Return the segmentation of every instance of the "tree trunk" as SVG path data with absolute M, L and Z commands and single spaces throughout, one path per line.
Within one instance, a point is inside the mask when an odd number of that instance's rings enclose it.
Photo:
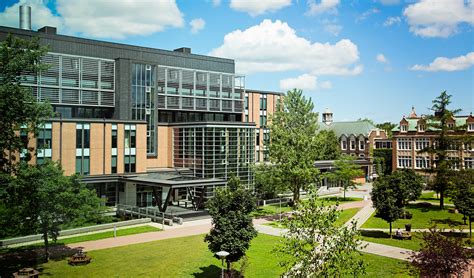
M 389 230 L 390 238 L 392 238 L 392 222 L 389 222 Z
M 227 266 L 227 276 L 230 277 L 231 273 L 231 262 L 228 260 L 226 260 Z
M 472 239 L 472 218 L 473 217 L 469 216 L 469 227 L 470 239 Z
M 443 210 L 444 208 L 444 191 L 440 191 L 440 209 Z
M 295 206 L 297 202 L 299 202 L 300 193 L 299 188 L 300 187 L 295 187 L 293 193 L 293 201 Z
M 343 199 L 345 202 L 346 198 L 346 187 L 343 187 Z
M 47 232 L 44 232 L 43 235 L 44 239 L 45 253 L 46 257 L 46 261 L 49 261 L 49 245 L 48 236 Z

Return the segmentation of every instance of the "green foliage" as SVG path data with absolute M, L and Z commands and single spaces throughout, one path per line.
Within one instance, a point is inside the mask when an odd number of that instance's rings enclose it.
M 52 115 L 51 105 L 47 104 L 37 103 L 29 89 L 20 85 L 22 81 L 22 74 L 26 72 L 30 74 L 35 74 L 46 67 L 41 64 L 40 58 L 46 53 L 46 49 L 40 46 L 38 39 L 29 40 L 25 40 L 9 35 L 0 45 L 0 114 L 3 118 L 0 122 L 0 171 L 9 173 L 14 172 L 17 166 L 18 155 L 25 146 L 20 137 L 19 132 L 20 128 L 24 131 L 34 134 L 37 134 L 37 128 L 44 120 Z M 26 159 L 29 159 L 34 150 L 30 149 Z
M 365 274 L 365 265 L 362 260 L 361 255 L 357 248 L 361 247 L 361 242 L 358 238 L 359 233 L 354 222 L 347 226 L 341 226 L 337 224 L 337 220 L 340 214 L 336 206 L 326 206 L 323 199 L 319 199 L 311 193 L 308 201 L 298 203 L 296 209 L 292 214 L 292 217 L 284 221 L 283 225 L 287 228 L 287 233 L 284 234 L 276 250 L 280 254 L 282 259 L 280 263 L 285 269 L 284 277 L 339 277 L 347 275 L 356 277 Z
M 317 121 L 317 113 L 313 112 L 314 106 L 311 100 L 304 97 L 301 90 L 294 89 L 293 91 L 288 91 L 282 102 L 277 104 L 276 112 L 271 117 L 271 123 L 270 127 L 272 139 L 269 150 L 270 161 L 275 165 L 275 169 L 274 173 L 281 179 L 282 183 L 292 191 L 295 202 L 299 202 L 299 193 L 300 189 L 307 189 L 310 185 L 316 181 L 319 172 L 314 166 L 318 153 L 318 144 L 316 134 L 318 128 Z
M 339 160 L 335 161 L 334 166 L 337 169 L 333 172 L 328 172 L 326 175 L 329 179 L 340 183 L 343 188 L 344 194 L 344 198 L 345 200 L 346 191 L 350 188 L 355 189 L 357 183 L 353 180 L 357 177 L 363 176 L 364 173 L 360 166 L 355 163 L 356 157 L 351 156 L 347 155 L 343 155 Z
M 285 189 L 279 176 L 275 172 L 274 174 L 275 168 L 271 165 L 264 164 L 260 164 L 255 166 L 255 183 L 254 185 L 257 196 L 260 199 L 268 199 L 275 198 L 278 193 L 282 193 Z
M 61 168 L 59 164 L 48 160 L 43 165 L 33 166 L 21 162 L 16 176 L 11 178 L 7 188 L 4 203 L 9 209 L 8 219 L 2 218 L 2 224 L 7 224 L 17 229 L 17 234 L 15 234 L 13 229 L 6 231 L 13 233 L 13 235 L 24 235 L 36 233 L 43 234 L 46 251 L 48 251 L 48 239 L 56 241 L 62 224 L 70 222 L 77 218 L 88 218 L 100 211 L 100 200 L 94 191 L 88 189 L 84 184 L 80 183 L 77 176 L 64 176 Z
M 390 235 L 392 228 L 392 223 L 400 217 L 403 211 L 402 208 L 404 208 L 397 203 L 399 203 L 396 196 L 396 191 L 391 184 L 387 178 L 380 178 L 374 182 L 373 188 L 371 194 L 373 205 L 376 210 L 377 215 L 390 224 Z
M 390 122 L 383 122 L 385 123 L 377 124 L 376 127 L 385 131 L 387 135 L 387 137 L 391 139 L 392 137 L 392 129 L 396 127 L 398 125 Z
M 373 152 L 373 156 L 374 164 L 376 167 L 376 173 L 380 176 L 378 177 L 383 176 L 391 173 L 392 171 L 392 149 L 374 149 Z
M 423 178 L 411 169 L 402 169 L 394 172 L 386 178 L 395 192 L 395 196 L 397 199 L 397 204 L 403 208 L 409 201 L 415 201 L 421 196 L 423 188 Z
M 470 169 L 466 170 L 462 170 L 457 173 L 454 179 L 455 187 L 454 185 L 450 195 L 452 196 L 453 202 L 459 212 L 463 214 L 469 221 L 470 237 L 472 237 L 472 227 L 471 223 L 474 217 L 474 170 Z
M 334 160 L 338 159 L 341 155 L 340 146 L 338 138 L 333 130 L 322 130 L 317 133 L 316 137 L 317 149 L 316 147 L 317 153 L 316 160 Z
M 250 242 L 257 234 L 252 222 L 251 212 L 255 210 L 256 206 L 256 202 L 251 193 L 240 185 L 240 180 L 234 176 L 229 179 L 227 188 L 218 190 L 213 198 L 207 202 L 207 207 L 212 218 L 213 225 L 210 232 L 206 236 L 204 240 L 208 243 L 209 250 L 214 253 L 221 251 L 226 251 L 230 253 L 226 258 L 228 271 L 231 263 L 237 261 L 243 257 L 250 245 Z
M 451 144 L 458 144 L 458 138 L 449 135 L 449 133 L 455 130 L 459 130 L 464 127 L 451 127 L 447 124 L 455 115 L 461 111 L 460 109 L 455 109 L 451 110 L 447 108 L 451 102 L 451 95 L 448 95 L 445 91 L 432 101 L 433 105 L 431 109 L 434 113 L 434 114 L 427 117 L 427 127 L 433 129 L 437 130 L 437 135 L 435 138 L 435 143 L 419 152 L 424 153 L 428 153 L 436 157 L 438 162 L 433 165 L 436 166 L 429 171 L 436 173 L 435 181 L 432 185 L 435 191 L 440 193 L 440 208 L 444 208 L 444 195 L 449 188 L 451 177 L 453 177 L 453 170 L 450 168 L 453 161 L 448 159 L 448 150 Z

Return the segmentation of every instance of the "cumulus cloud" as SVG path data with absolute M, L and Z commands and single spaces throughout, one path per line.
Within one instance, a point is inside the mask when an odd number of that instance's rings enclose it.
M 191 32 L 194 34 L 196 34 L 205 27 L 205 21 L 201 18 L 197 18 L 192 20 L 191 20 L 189 24 L 190 24 L 191 28 Z
M 377 55 L 376 58 L 377 62 L 385 64 L 386 63 L 388 63 L 388 59 L 381 53 Z
M 35 30 L 40 28 L 44 26 L 53 26 L 57 27 L 59 31 L 64 31 L 64 23 L 61 17 L 54 15 L 51 11 L 46 5 L 46 1 L 38 0 L 21 0 L 21 1 L 11 6 L 6 8 L 0 15 L 0 19 L 1 25 L 18 28 L 19 26 L 19 5 L 29 5 L 32 9 L 32 28 Z
M 409 23 L 411 32 L 419 36 L 426 37 L 441 37 L 445 38 L 458 32 L 458 25 L 465 23 L 472 25 L 474 24 L 474 1 L 454 0 L 420 0 L 422 1 L 410 5 L 405 9 L 403 13 Z
M 262 72 L 274 72 L 296 70 L 315 75 L 354 75 L 358 74 L 363 70 L 362 65 L 358 64 L 359 60 L 359 54 L 358 47 L 350 39 L 343 39 L 334 44 L 327 43 L 311 42 L 304 38 L 297 36 L 296 32 L 285 22 L 278 20 L 274 22 L 270 20 L 264 20 L 258 25 L 253 26 L 245 30 L 236 30 L 226 35 L 223 44 L 217 48 L 212 50 L 209 54 L 215 56 L 236 59 L 236 64 L 237 72 L 245 73 Z
M 221 0 L 212 0 L 213 7 L 214 6 L 219 6 L 221 4 Z
M 364 12 L 356 18 L 356 22 L 362 21 L 366 19 L 370 16 L 374 14 L 380 13 L 380 10 L 376 8 L 372 8 Z
M 438 57 L 432 62 L 428 65 L 415 65 L 411 67 L 411 70 L 420 71 L 429 71 L 433 72 L 442 71 L 459 71 L 467 69 L 474 65 L 474 52 L 470 52 L 470 53 L 456 57 L 452 58 L 442 57 Z
M 321 14 L 327 12 L 334 12 L 338 11 L 336 9 L 340 2 L 340 0 L 322 0 L 318 1 L 314 0 L 308 0 L 308 11 L 305 13 L 308 15 L 316 15 Z
M 333 87 L 330 81 L 319 82 L 317 76 L 307 74 L 303 74 L 295 78 L 289 78 L 280 80 L 280 89 L 285 91 L 290 90 L 295 88 L 305 90 L 311 91 L 321 89 L 329 89 Z
M 391 26 L 395 24 L 400 24 L 401 22 L 401 18 L 397 16 L 398 17 L 388 17 L 385 21 L 383 25 L 386 27 L 387 27 Z
M 235 10 L 248 13 L 252 16 L 256 16 L 268 12 L 272 12 L 291 5 L 291 0 L 259 0 L 255 1 L 243 0 L 231 0 L 230 7 Z

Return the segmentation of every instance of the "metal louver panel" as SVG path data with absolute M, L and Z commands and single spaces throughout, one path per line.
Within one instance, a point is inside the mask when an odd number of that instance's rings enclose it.
M 243 112 L 243 103 L 242 101 L 238 101 L 234 100 L 234 112 Z
M 207 99 L 200 98 L 196 98 L 196 109 L 199 110 L 207 110 Z
M 100 94 L 100 104 L 104 106 L 114 106 L 115 104 L 115 96 L 114 92 L 112 92 L 102 91 Z
M 182 108 L 192 109 L 194 107 L 193 103 L 194 105 L 194 100 L 193 98 L 189 98 L 183 97 L 182 100 Z
M 81 92 L 82 104 L 94 105 L 98 105 L 98 92 L 96 91 L 83 91 Z
M 158 95 L 158 108 L 165 108 L 166 102 L 166 97 L 162 95 Z
M 79 87 L 80 71 L 79 73 L 80 61 L 78 57 L 63 56 L 62 59 L 62 86 L 65 87 Z
M 99 74 L 99 61 L 94 59 L 84 58 L 82 58 L 82 62 L 81 71 L 82 69 L 81 78 L 81 87 L 84 88 L 92 88 L 96 89 L 98 88 Z
M 114 76 L 115 70 L 114 65 L 115 67 L 115 63 L 110 61 L 101 61 L 101 89 L 114 90 L 115 88 Z
M 41 59 L 42 63 L 46 64 L 48 66 L 47 70 L 45 70 L 40 73 L 40 84 L 43 85 L 48 85 L 59 86 L 59 76 L 60 60 L 59 55 L 51 54 L 47 54 Z
M 179 108 L 179 97 L 169 96 L 167 98 L 167 107 L 170 108 Z
M 38 100 L 44 102 L 44 101 L 48 101 L 51 103 L 59 103 L 60 101 L 59 93 L 59 89 L 55 88 L 40 88 L 39 92 L 39 96 Z
M 209 103 L 210 110 L 215 111 L 219 111 L 220 109 L 220 100 L 216 99 L 211 99 L 210 98 Z
M 62 89 L 62 103 L 69 104 L 80 104 L 80 95 L 79 90 L 67 89 Z
M 222 110 L 225 111 L 232 111 L 232 101 L 228 100 L 222 100 Z

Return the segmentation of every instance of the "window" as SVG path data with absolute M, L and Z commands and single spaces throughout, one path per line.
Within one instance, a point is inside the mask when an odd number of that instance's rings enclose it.
M 258 130 L 256 130 L 256 146 L 259 146 L 260 144 L 260 131 Z
M 356 146 L 356 142 L 355 138 L 351 138 L 350 141 L 350 150 L 355 150 Z
M 430 142 L 429 138 L 416 138 L 415 141 L 415 150 L 422 150 L 430 146 Z
M 469 123 L 467 127 L 467 130 L 470 131 L 474 131 L 474 123 Z
M 454 123 L 453 122 L 449 122 L 448 124 L 447 122 L 447 127 L 450 128 L 454 128 Z
M 411 168 L 412 166 L 412 160 L 411 156 L 399 156 L 398 159 L 398 168 Z
M 465 158 L 464 159 L 464 168 L 467 169 L 474 169 L 474 158 L 472 157 L 467 157 Z
M 416 156 L 415 164 L 415 168 L 421 169 L 425 169 L 430 168 L 430 161 L 429 157 Z
M 342 138 L 341 141 L 341 149 L 343 150 L 347 150 L 347 142 L 346 138 Z
M 263 135 L 263 144 L 267 146 L 270 142 L 270 134 L 269 129 L 264 129 L 263 132 L 264 132 Z
M 419 124 L 418 127 L 418 131 L 420 132 L 424 132 L 426 128 L 425 124 Z
M 111 145 L 112 149 L 111 164 L 111 173 L 117 173 L 117 132 L 117 125 L 115 124 L 112 125 Z
M 260 115 L 260 126 L 263 127 L 267 125 L 267 116 L 265 115 Z
M 397 141 L 398 149 L 401 150 L 411 150 L 412 148 L 412 142 L 411 138 L 398 138 Z
M 89 175 L 90 167 L 90 160 L 89 155 L 90 149 L 90 124 L 76 124 L 76 173 L 82 175 Z
M 474 143 L 465 143 L 464 146 L 464 150 L 469 152 L 473 152 L 474 150 Z
M 408 126 L 404 124 L 405 125 L 401 125 L 401 131 L 403 132 L 407 132 L 408 128 Z
M 247 93 L 244 100 L 244 109 L 247 110 L 249 109 L 249 97 Z
M 266 111 L 267 109 L 267 95 L 265 94 L 261 95 L 260 96 L 260 110 L 262 111 Z
M 124 169 L 126 173 L 131 172 L 135 172 L 136 170 L 136 160 L 135 156 L 136 152 L 136 126 L 134 125 L 125 125 L 124 146 L 124 150 L 125 154 L 124 161 L 125 165 Z
M 365 148 L 365 140 L 362 136 L 360 139 L 359 137 L 359 150 L 364 150 Z
M 52 155 L 52 124 L 50 123 L 46 123 L 40 127 L 39 128 L 37 139 L 37 145 L 36 149 L 37 153 L 37 164 L 39 165 L 43 163 L 46 158 L 47 158 L 51 159 Z

